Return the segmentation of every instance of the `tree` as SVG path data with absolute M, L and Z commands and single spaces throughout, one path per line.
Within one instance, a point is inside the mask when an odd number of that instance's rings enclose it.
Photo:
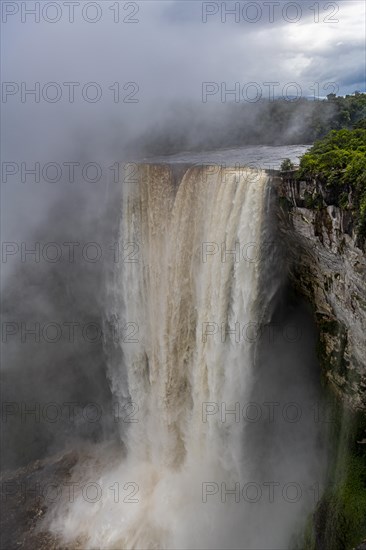
M 282 163 L 280 168 L 282 172 L 294 170 L 294 165 L 290 159 L 289 158 L 285 158 Z
M 363 247 L 366 242 L 366 128 L 359 127 L 352 130 L 344 129 L 330 132 L 321 141 L 317 141 L 309 151 L 301 157 L 298 177 L 306 179 L 315 178 L 325 184 L 333 205 L 352 211 L 359 242 Z M 361 120 L 358 125 L 363 126 L 365 122 Z
M 326 95 L 328 101 L 330 101 L 335 100 L 337 96 L 336 95 L 335 93 L 329 93 L 331 94 L 327 94 L 327 97 Z

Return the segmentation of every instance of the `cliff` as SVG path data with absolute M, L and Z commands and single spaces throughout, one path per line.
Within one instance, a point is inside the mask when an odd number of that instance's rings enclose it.
M 300 548 L 307 550 L 347 550 L 364 548 L 366 531 L 366 458 L 365 454 L 366 370 L 366 264 L 365 245 L 360 239 L 357 224 L 351 211 L 337 207 L 329 189 L 316 180 L 301 181 L 294 177 L 294 172 L 282 173 L 272 173 L 273 186 L 277 194 L 278 228 L 292 288 L 312 304 L 318 329 L 318 356 L 322 371 L 322 376 L 335 399 L 331 399 L 332 422 L 329 429 L 329 440 L 330 458 L 326 486 L 323 494 L 308 522 Z
M 351 212 L 340 209 L 332 204 L 332 197 L 326 188 L 316 181 L 296 181 L 292 172 L 279 175 L 271 175 L 279 200 L 279 228 L 284 244 L 292 286 L 311 303 L 314 309 L 319 330 L 318 354 L 325 378 L 341 400 L 353 410 L 366 410 L 366 256 L 355 230 L 355 226 Z

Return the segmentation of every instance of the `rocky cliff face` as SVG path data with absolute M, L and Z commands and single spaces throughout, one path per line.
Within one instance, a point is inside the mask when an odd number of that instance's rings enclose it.
M 289 266 L 290 275 L 294 288 L 306 297 L 313 305 L 319 329 L 319 358 L 326 377 L 334 391 L 354 410 L 366 410 L 366 255 L 357 239 L 351 213 L 340 209 L 332 204 L 332 197 L 327 194 L 327 190 L 315 181 L 309 182 L 297 182 L 290 173 L 287 177 L 273 176 L 273 183 L 279 198 L 279 228 L 284 240 Z

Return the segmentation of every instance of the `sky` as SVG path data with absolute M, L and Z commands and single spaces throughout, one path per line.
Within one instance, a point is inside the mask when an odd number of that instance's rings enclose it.
M 197 0 L 162 1 L 148 0 L 135 2 L 106 0 L 95 2 L 84 1 L 2 2 L 2 69 L 2 160 L 41 162 L 70 159 L 80 156 L 114 162 L 123 144 L 143 133 L 152 124 L 159 125 L 175 102 L 190 102 L 211 108 L 218 102 L 251 102 L 275 96 L 322 97 L 333 91 L 341 95 L 365 89 L 365 3 L 361 0 L 339 0 L 335 2 L 282 1 L 228 2 L 201 2 Z M 20 229 L 42 218 L 47 200 L 58 193 L 58 189 L 14 188 L 3 187 L 8 206 L 5 215 L 5 225 L 15 237 Z M 36 94 L 26 92 L 36 88 Z
M 105 0 L 97 2 L 82 1 L 2 2 L 2 99 L 3 131 L 7 133 L 4 148 L 18 151 L 22 157 L 39 155 L 51 148 L 58 149 L 72 131 L 77 134 L 83 128 L 91 141 L 98 135 L 108 140 L 101 128 L 107 122 L 109 130 L 118 118 L 129 126 L 129 134 L 142 132 L 150 119 L 158 121 L 172 102 L 213 103 L 219 101 L 254 102 L 261 98 L 284 97 L 325 97 L 330 91 L 342 95 L 358 90 L 365 91 L 365 46 L 366 26 L 365 3 L 361 0 L 341 0 L 337 2 L 281 1 L 223 2 L 201 2 L 197 0 L 143 0 L 138 2 Z M 25 93 L 38 86 L 37 95 Z
M 324 95 L 323 86 L 333 81 L 341 94 L 350 93 L 357 89 L 365 90 L 365 3 L 361 0 L 341 0 L 337 2 L 282 2 L 202 2 L 195 0 L 164 1 L 114 2 L 104 0 L 100 2 L 40 2 L 39 21 L 21 5 L 30 10 L 37 2 L 2 2 L 3 51 L 2 66 L 3 79 L 16 81 L 23 80 L 44 82 L 69 80 L 82 81 L 97 81 L 102 85 L 132 81 L 138 84 L 140 102 L 156 99 L 187 98 L 200 102 L 202 82 L 225 82 L 228 87 L 237 81 L 243 86 L 249 82 L 279 82 L 281 86 L 294 81 L 301 86 L 304 95 L 311 95 L 311 85 L 318 82 Z M 73 15 L 69 4 L 75 4 Z
M 100 119 L 121 117 L 131 122 L 137 131 L 148 117 L 153 117 L 173 101 L 190 101 L 196 103 L 222 101 L 250 102 L 259 98 L 284 97 L 288 94 L 300 97 L 325 97 L 330 91 L 342 95 L 358 90 L 365 91 L 365 45 L 366 27 L 365 4 L 362 0 L 341 0 L 337 2 L 281 1 L 223 2 L 201 2 L 196 0 L 120 2 L 109 1 L 83 2 L 2 2 L 2 64 L 3 96 L 2 107 L 6 128 L 7 116 L 18 119 L 22 130 L 16 137 L 17 148 L 23 140 L 28 151 L 30 134 L 40 123 L 73 124 L 79 118 L 95 132 L 100 126 Z M 24 90 L 35 88 L 38 81 L 40 103 Z M 56 132 L 46 133 L 48 144 L 59 137 Z M 77 83 L 73 88 L 67 82 Z

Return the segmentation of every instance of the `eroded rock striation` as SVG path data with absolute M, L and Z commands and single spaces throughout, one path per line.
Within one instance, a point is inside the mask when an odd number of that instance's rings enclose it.
M 293 173 L 283 174 L 272 175 L 273 184 L 278 196 L 279 229 L 284 245 L 292 284 L 295 289 L 310 301 L 314 309 L 319 330 L 319 358 L 326 378 L 343 402 L 354 410 L 366 410 L 366 257 L 364 246 L 357 235 L 356 226 L 351 212 L 340 209 L 332 204 L 332 197 L 326 188 L 316 181 L 297 181 Z

